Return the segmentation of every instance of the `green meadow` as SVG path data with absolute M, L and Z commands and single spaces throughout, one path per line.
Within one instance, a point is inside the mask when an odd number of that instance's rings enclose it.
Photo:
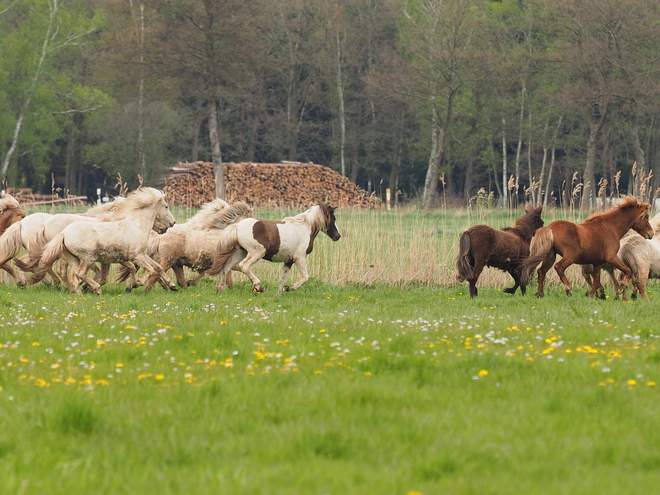
M 650 302 L 587 299 L 580 285 L 569 298 L 552 275 L 544 300 L 528 296 L 503 294 L 501 288 L 510 284 L 508 276 L 494 270 L 483 274 L 478 298 L 469 299 L 466 285 L 456 284 L 452 265 L 459 234 L 467 227 L 480 222 L 499 227 L 511 225 L 520 212 L 479 211 L 397 212 L 338 210 L 337 218 L 343 238 L 335 244 L 321 234 L 310 257 L 312 279 L 298 291 L 276 296 L 279 266 L 260 261 L 254 268 L 268 290 L 253 295 L 250 284 L 237 274 L 234 288 L 216 295 L 214 279 L 205 278 L 198 286 L 179 291 L 125 292 L 121 285 L 107 284 L 101 296 L 76 296 L 46 285 L 19 289 L 7 280 L 0 290 L 0 493 L 43 494 L 101 493 L 116 494 L 438 494 L 653 493 L 660 482 L 660 433 L 655 425 L 660 395 L 659 304 L 650 283 Z M 256 216 L 278 218 L 290 212 L 258 211 Z M 561 212 L 548 212 L 546 224 Z M 178 211 L 182 222 L 190 213 Z M 571 273 L 579 285 L 578 268 Z

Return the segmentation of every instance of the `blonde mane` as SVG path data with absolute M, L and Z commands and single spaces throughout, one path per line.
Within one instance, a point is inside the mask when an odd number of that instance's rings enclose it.
M 0 211 L 11 208 L 19 208 L 19 204 L 17 200 L 12 196 L 8 194 L 4 194 L 6 195 L 2 198 L 0 198 Z
M 306 211 L 291 217 L 285 217 L 282 221 L 286 223 L 297 224 L 309 223 L 313 229 L 321 230 L 325 230 L 327 226 L 325 216 L 320 205 L 314 205 Z
M 202 228 L 210 227 L 214 217 L 224 210 L 229 208 L 229 204 L 225 201 L 217 197 L 216 199 L 201 206 L 200 210 L 186 223 L 188 223 L 197 227 Z
M 223 210 L 213 218 L 210 218 L 206 228 L 222 229 L 231 224 L 235 223 L 239 220 L 246 218 L 253 217 L 252 209 L 246 202 L 239 201 L 230 206 L 230 207 Z
M 82 215 L 88 217 L 96 217 L 113 213 L 117 208 L 119 204 L 125 200 L 125 197 L 118 196 L 109 202 L 94 206 L 85 211 Z

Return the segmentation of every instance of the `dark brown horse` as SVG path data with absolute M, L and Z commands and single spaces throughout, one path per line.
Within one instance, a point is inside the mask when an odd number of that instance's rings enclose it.
M 542 262 L 538 272 L 538 290 L 535 297 L 544 297 L 543 286 L 546 274 L 553 265 L 557 254 L 563 257 L 554 267 L 565 288 L 565 293 L 572 296 L 572 286 L 565 274 L 566 268 L 572 264 L 593 265 L 593 277 L 587 296 L 592 297 L 600 290 L 599 294 L 602 298 L 604 294 L 600 280 L 600 269 L 605 262 L 624 272 L 628 279 L 631 275 L 631 271 L 617 256 L 620 240 L 631 228 L 647 239 L 653 236 L 653 230 L 648 220 L 650 204 L 639 202 L 635 197 L 627 197 L 620 204 L 605 212 L 596 213 L 587 218 L 581 225 L 562 220 L 553 222 L 538 231 L 530 246 L 530 255 L 523 263 L 521 269 L 521 283 L 528 283 L 536 267 Z
M 519 286 L 524 296 L 526 289 L 526 284 L 522 284 L 519 275 L 519 268 L 522 262 L 529 254 L 530 241 L 537 230 L 543 226 L 543 221 L 540 217 L 543 207 L 534 208 L 528 205 L 525 215 L 516 220 L 515 225 L 498 230 L 486 225 L 477 225 L 468 229 L 461 234 L 459 252 L 456 261 L 459 281 L 469 281 L 470 297 L 475 297 L 477 293 L 476 283 L 485 266 L 494 267 L 510 273 L 514 280 L 514 286 L 503 291 L 512 295 Z

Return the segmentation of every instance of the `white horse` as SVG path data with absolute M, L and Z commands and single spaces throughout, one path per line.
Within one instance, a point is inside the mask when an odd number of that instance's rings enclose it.
M 155 225 L 172 226 L 176 222 L 170 211 L 163 192 L 152 188 L 141 188 L 131 193 L 118 205 L 113 214 L 112 219 L 98 222 L 74 222 L 67 226 L 49 242 L 45 245 L 33 277 L 28 282 L 28 286 L 39 282 L 56 260 L 63 256 L 73 269 L 68 284 L 70 291 L 80 294 L 80 282 L 84 282 L 90 291 L 100 295 L 101 285 L 87 274 L 97 260 L 106 266 L 112 263 L 120 263 L 129 269 L 134 279 L 137 264 L 152 274 L 157 273 L 169 280 L 158 263 L 145 254 L 147 247 L 149 235 Z M 170 281 L 170 288 L 176 291 L 176 286 Z
M 270 261 L 283 263 L 278 292 L 296 290 L 309 279 L 306 256 L 312 252 L 313 244 L 319 231 L 326 233 L 334 241 L 340 240 L 341 235 L 335 223 L 334 208 L 326 204 L 321 204 L 293 217 L 288 217 L 279 222 L 249 218 L 227 227 L 217 246 L 213 267 L 207 272 L 211 275 L 220 274 L 216 291 L 224 291 L 227 273 L 235 266 L 253 282 L 253 292 L 263 292 L 261 282 L 250 269 L 255 262 L 263 258 Z M 302 275 L 298 282 L 290 286 L 286 285 L 290 270 L 294 263 Z
M 213 264 L 213 258 L 217 245 L 225 227 L 242 219 L 252 217 L 252 208 L 244 202 L 237 202 L 230 206 L 227 202 L 218 198 L 205 204 L 196 215 L 187 221 L 176 225 L 161 235 L 151 234 L 147 254 L 159 263 L 165 272 L 171 267 L 176 275 L 178 285 L 184 288 L 194 285 Z M 145 285 L 145 291 L 150 291 L 158 280 L 162 285 L 163 281 L 155 276 L 148 275 L 143 279 L 138 281 L 136 285 Z M 186 281 L 184 267 L 189 267 L 199 273 L 194 280 Z M 128 270 L 121 268 L 116 282 L 122 282 L 128 275 Z
M 114 201 L 94 207 L 81 214 L 51 214 L 38 212 L 28 215 L 19 222 L 12 225 L 0 239 L 0 267 L 6 267 L 11 258 L 22 271 L 33 271 L 39 261 L 38 256 L 44 244 L 70 224 L 77 221 L 97 222 L 103 219 L 110 218 L 113 212 L 124 198 L 116 198 Z M 51 271 L 50 275 L 56 285 L 59 285 L 60 277 Z M 20 258 L 15 258 L 23 248 L 29 252 Z M 19 285 L 24 285 L 25 281 L 15 277 Z

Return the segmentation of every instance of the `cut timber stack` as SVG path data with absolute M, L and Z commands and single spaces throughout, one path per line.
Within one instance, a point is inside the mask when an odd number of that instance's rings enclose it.
M 253 206 L 262 207 L 285 207 L 298 208 L 320 203 L 328 203 L 336 207 L 347 206 L 358 206 L 368 208 L 378 208 L 380 201 L 328 167 L 311 163 L 289 163 L 273 164 L 251 163 L 224 163 L 224 176 L 227 202 L 244 201 Z M 196 208 L 215 199 L 215 184 L 212 163 L 203 162 L 180 163 L 169 172 L 164 181 L 169 200 L 172 205 Z

